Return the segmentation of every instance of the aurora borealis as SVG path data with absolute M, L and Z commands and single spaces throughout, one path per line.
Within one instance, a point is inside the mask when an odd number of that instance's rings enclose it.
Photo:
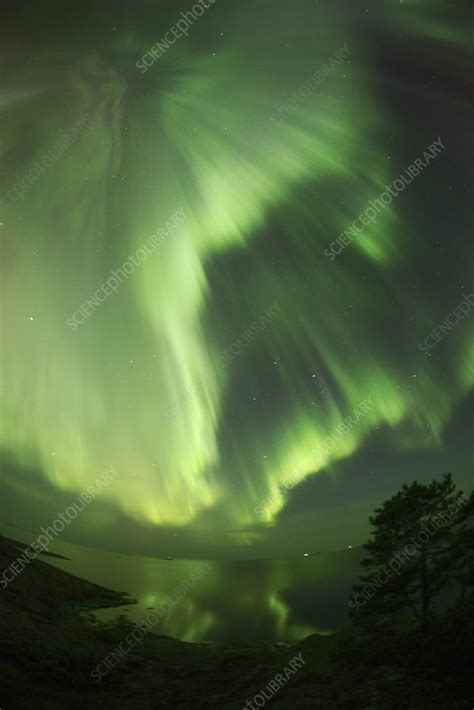
M 118 477 L 67 533 L 94 545 L 177 555 L 268 556 L 336 548 L 363 539 L 367 510 L 406 480 L 429 478 L 451 468 L 461 485 L 472 481 L 470 462 L 474 370 L 472 317 L 469 312 L 427 353 L 419 345 L 474 289 L 472 274 L 472 110 L 468 86 L 472 20 L 469 1 L 430 0 L 370 2 L 291 0 L 218 0 L 143 73 L 135 65 L 193 4 L 151 1 L 17 3 L 2 10 L 0 116 L 1 361 L 0 520 L 19 520 L 33 528 L 46 523 L 112 464 Z M 330 261 L 324 251 L 439 137 L 445 148 Z M 141 252 L 129 274 L 73 329 L 67 322 L 122 265 Z M 55 155 L 54 147 L 67 133 L 71 137 Z M 13 200 L 6 197 L 15 185 L 24 186 Z M 162 229 L 154 249 L 144 247 Z

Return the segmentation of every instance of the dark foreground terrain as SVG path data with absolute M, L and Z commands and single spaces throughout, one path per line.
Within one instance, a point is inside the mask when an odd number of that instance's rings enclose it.
M 99 684 L 90 673 L 134 629 L 125 619 L 110 625 L 89 623 L 84 610 L 124 604 L 124 596 L 97 586 L 56 569 L 36 559 L 5 589 L 0 589 L 0 710 L 164 710 L 174 708 L 217 708 L 224 710 L 262 707 L 263 689 L 269 707 L 283 709 L 364 708 L 374 710 L 389 708 L 472 709 L 474 702 L 472 675 L 472 617 L 445 616 L 428 635 L 389 626 L 356 626 L 330 637 L 311 636 L 293 646 L 225 647 L 212 644 L 188 644 L 166 637 L 149 634 Z M 18 544 L 0 537 L 0 572 L 19 554 Z M 279 673 L 281 678 L 297 653 L 305 662 L 273 693 L 269 684 Z

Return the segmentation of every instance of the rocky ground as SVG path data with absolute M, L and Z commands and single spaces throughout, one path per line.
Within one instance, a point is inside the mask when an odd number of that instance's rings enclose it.
M 166 637 L 148 634 L 98 683 L 90 674 L 97 666 L 134 628 L 124 619 L 109 625 L 88 623 L 84 610 L 105 606 L 124 605 L 126 597 L 60 571 L 36 559 L 5 589 L 0 589 L 0 710 L 138 710 L 205 709 L 236 710 L 262 707 L 262 699 L 273 708 L 298 710 L 302 709 L 361 708 L 375 710 L 387 708 L 471 709 L 473 696 L 469 655 L 472 651 L 471 640 L 461 628 L 459 639 L 441 629 L 428 645 L 418 637 L 392 629 L 366 631 L 351 629 L 331 637 L 312 636 L 292 646 L 267 646 L 251 647 L 185 643 Z M 18 544 L 0 537 L 0 570 L 4 570 L 19 553 Z

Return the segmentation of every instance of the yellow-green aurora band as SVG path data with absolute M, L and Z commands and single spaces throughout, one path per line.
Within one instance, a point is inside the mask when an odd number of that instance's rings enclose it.
M 128 12 L 77 11 L 70 18 L 57 2 L 32 6 L 0 49 L 8 73 L 0 95 L 1 222 L 2 258 L 1 448 L 5 455 L 74 497 L 112 463 L 118 478 L 104 493 L 104 501 L 133 520 L 165 526 L 239 531 L 274 523 L 286 504 L 285 487 L 355 454 L 371 434 L 386 426 L 395 451 L 439 447 L 444 427 L 473 384 L 472 329 L 466 317 L 443 343 L 443 357 L 425 355 L 417 345 L 472 288 L 468 281 L 454 281 L 441 304 L 423 274 L 438 257 L 428 251 L 433 238 L 421 216 L 408 210 L 409 193 L 419 181 L 439 180 L 451 147 L 445 135 L 446 150 L 331 262 L 323 252 L 439 134 L 418 132 L 412 153 L 388 153 L 386 136 L 405 133 L 374 90 L 375 65 L 357 18 L 347 3 L 275 2 L 232 3 L 219 0 L 143 74 L 135 64 L 189 6 L 132 1 Z M 369 3 L 368 29 L 382 25 L 413 40 L 423 61 L 435 60 L 453 74 L 460 71 L 468 34 L 461 17 L 446 14 L 449 2 Z M 179 211 L 185 216 L 102 302 L 77 329 L 66 321 L 123 264 Z M 368 397 L 374 404 L 344 435 L 323 446 Z M 276 302 L 279 314 L 252 338 L 243 335 Z M 239 353 L 224 367 L 219 367 L 221 353 L 231 346 Z M 4 472 L 3 483 L 14 488 L 22 484 Z M 349 51 L 342 61 L 330 61 L 344 45 Z

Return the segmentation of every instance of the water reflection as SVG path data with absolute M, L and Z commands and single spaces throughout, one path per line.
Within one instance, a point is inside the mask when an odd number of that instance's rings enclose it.
M 162 610 L 161 619 L 153 629 L 155 633 L 195 642 L 207 641 L 248 643 L 293 641 L 314 633 L 329 634 L 346 621 L 348 594 L 359 573 L 360 550 L 352 549 L 297 558 L 239 561 L 211 561 L 203 569 L 203 562 L 194 560 L 169 560 L 116 554 L 58 542 L 52 550 L 71 559 L 43 558 L 54 566 L 116 591 L 125 591 L 138 602 L 134 605 L 97 611 L 96 618 L 106 621 L 124 613 L 133 622 L 144 622 L 153 610 Z M 16 534 L 16 538 L 28 541 L 28 536 Z M 4 534 L 13 537 L 12 531 L 3 530 Z
M 333 553 L 301 559 L 260 560 L 221 562 L 211 562 L 202 579 L 190 588 L 188 593 L 173 606 L 155 628 L 155 632 L 190 641 L 228 641 L 249 642 L 297 640 L 311 633 L 329 634 L 346 619 L 347 595 L 357 575 L 359 555 L 351 549 L 350 553 Z M 129 583 L 130 593 L 138 599 L 138 604 L 132 608 L 117 610 L 103 610 L 97 613 L 100 619 L 114 618 L 120 610 L 136 621 L 144 621 L 149 610 L 167 608 L 163 603 L 176 598 L 175 589 L 185 584 L 200 567 L 200 563 L 195 561 L 166 561 L 140 558 L 140 572 Z

